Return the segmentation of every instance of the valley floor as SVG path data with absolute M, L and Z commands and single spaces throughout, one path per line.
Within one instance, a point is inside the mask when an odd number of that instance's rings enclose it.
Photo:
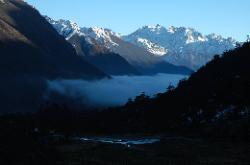
M 89 165 L 250 165 L 250 142 L 230 142 L 222 140 L 212 140 L 214 141 L 197 139 L 179 138 L 164 138 L 160 141 L 155 143 L 149 144 L 127 146 L 119 144 L 115 144 L 96 142 L 87 142 L 64 144 L 54 146 L 63 158 L 59 164 L 64 165 L 80 165 L 84 164 Z

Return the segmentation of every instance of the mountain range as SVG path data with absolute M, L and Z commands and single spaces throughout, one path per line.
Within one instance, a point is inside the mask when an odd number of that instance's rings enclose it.
M 137 30 L 131 34 L 123 37 L 122 38 L 127 41 L 146 49 L 150 52 L 157 56 L 163 57 L 166 61 L 176 65 L 189 67 L 190 68 L 196 70 L 211 60 L 212 60 L 213 56 L 217 54 L 221 55 L 224 52 L 228 50 L 234 49 L 237 41 L 232 38 L 224 38 L 220 35 L 215 34 L 205 35 L 199 32 L 192 28 L 180 27 L 176 27 L 172 26 L 167 29 L 159 24 L 155 26 L 145 26 Z
M 45 17 L 61 35 L 75 47 L 79 55 L 90 58 L 94 56 L 96 60 L 101 54 L 105 54 L 110 53 L 118 55 L 128 62 L 132 68 L 136 69 L 140 74 L 154 74 L 161 73 L 184 74 L 189 74 L 193 71 L 186 67 L 180 66 L 176 66 L 164 60 L 160 57 L 156 56 L 150 52 L 145 49 L 138 46 L 132 43 L 126 41 L 118 34 L 109 29 L 94 27 L 92 28 L 80 27 L 75 23 L 71 21 L 67 20 L 60 20 L 56 21 L 48 17 Z M 107 61 L 113 61 L 109 57 Z M 106 62 L 107 67 L 111 65 Z M 89 60 L 90 63 L 93 59 L 93 58 Z M 105 61 L 104 60 L 102 64 L 103 66 Z M 95 66 L 100 67 L 99 64 Z
M 95 46 L 98 50 L 98 52 L 106 50 L 107 51 L 114 52 L 120 55 L 132 65 L 141 68 L 152 68 L 157 64 L 166 62 L 177 66 L 184 66 L 192 70 L 196 70 L 211 60 L 212 60 L 214 55 L 219 54 L 219 55 L 228 50 L 235 48 L 237 41 L 232 38 L 223 38 L 222 36 L 214 34 L 204 35 L 192 28 L 176 27 L 171 26 L 168 29 L 160 25 L 150 26 L 145 26 L 128 35 L 124 36 L 109 29 L 94 27 L 92 28 L 80 27 L 74 22 L 67 20 L 60 20 L 56 21 L 48 17 L 45 18 L 53 25 L 55 29 L 69 41 L 74 35 L 80 36 L 86 40 L 90 45 Z M 76 42 L 71 44 L 77 46 Z

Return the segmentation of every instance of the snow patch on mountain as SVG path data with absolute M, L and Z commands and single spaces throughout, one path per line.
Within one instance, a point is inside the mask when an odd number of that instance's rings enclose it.
M 146 39 L 142 38 L 138 38 L 134 40 L 130 40 L 130 42 L 143 48 L 148 49 L 146 50 L 153 54 L 160 56 L 162 56 L 166 54 L 167 54 L 168 51 L 165 48 L 158 45 Z

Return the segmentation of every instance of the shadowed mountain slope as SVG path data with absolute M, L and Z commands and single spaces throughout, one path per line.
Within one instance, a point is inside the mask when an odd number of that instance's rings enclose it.
M 45 93 L 47 89 L 47 79 L 68 78 L 75 78 L 94 79 L 106 77 L 106 74 L 101 71 L 87 62 L 82 57 L 78 57 L 73 47 L 61 37 L 47 21 L 40 15 L 38 11 L 33 8 L 26 3 L 20 0 L 5 0 L 0 2 L 0 54 L 1 58 L 0 63 L 0 76 L 1 81 L 0 88 L 1 88 L 0 99 L 2 104 L 1 111 L 9 112 L 16 111 L 31 111 L 37 109 L 39 105 L 45 97 Z

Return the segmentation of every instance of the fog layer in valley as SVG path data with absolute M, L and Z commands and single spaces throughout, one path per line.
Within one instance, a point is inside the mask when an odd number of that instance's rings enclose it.
M 158 93 L 165 92 L 169 85 L 175 85 L 182 79 L 187 76 L 180 75 L 162 74 L 158 74 L 154 76 L 115 76 L 110 79 L 104 79 L 96 81 L 88 81 L 79 79 L 75 80 L 56 80 L 48 81 L 49 96 L 52 92 L 54 94 L 56 93 L 69 99 L 73 102 L 80 102 L 86 104 L 86 103 L 92 106 L 117 106 L 125 104 L 129 98 L 133 98 L 139 95 L 140 93 L 145 92 L 147 95 L 152 96 Z

